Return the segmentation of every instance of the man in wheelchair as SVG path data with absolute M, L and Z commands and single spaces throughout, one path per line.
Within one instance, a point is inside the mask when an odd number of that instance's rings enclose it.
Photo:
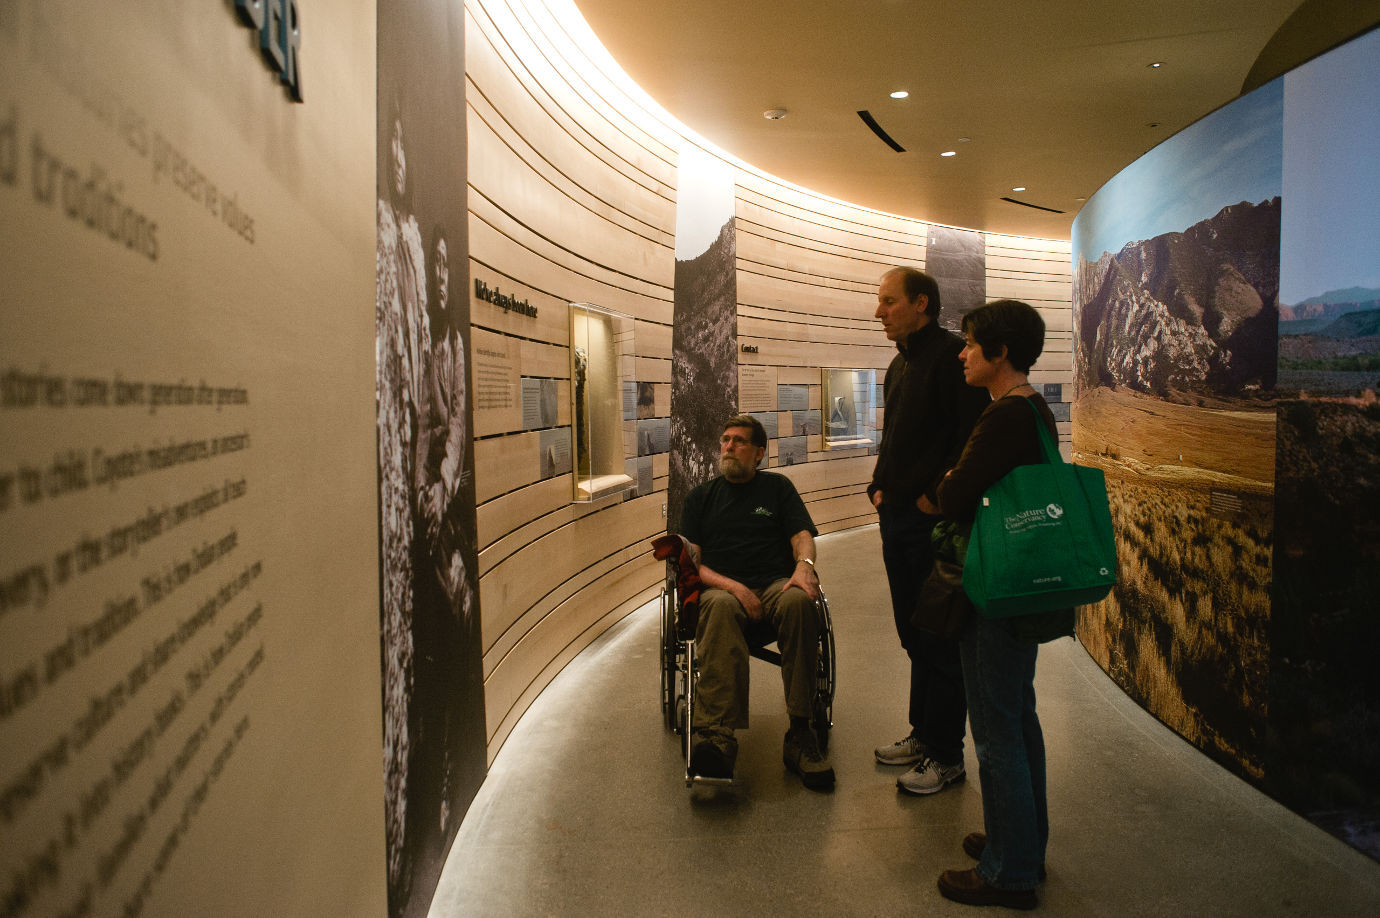
M 777 640 L 790 725 L 783 746 L 784 763 L 810 790 L 831 791 L 836 777 L 810 724 L 816 682 L 821 624 L 815 604 L 821 593 L 814 565 L 816 528 L 790 478 L 756 468 L 767 448 L 767 434 L 758 419 L 742 413 L 726 421 L 720 440 L 720 476 L 693 488 L 684 502 L 680 530 L 698 564 L 701 584 L 696 639 L 699 672 L 690 751 L 690 772 L 708 778 L 732 778 L 737 749 L 734 730 L 748 727 L 749 641 L 759 645 Z

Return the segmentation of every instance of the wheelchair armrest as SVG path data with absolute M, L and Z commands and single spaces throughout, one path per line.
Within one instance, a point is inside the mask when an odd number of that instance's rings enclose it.
M 698 573 L 698 567 L 689 549 L 689 543 L 684 537 L 677 534 L 666 534 L 652 540 L 654 558 L 666 560 L 669 572 L 676 585 L 678 602 L 677 629 L 683 639 L 693 637 L 697 626 L 699 596 L 702 585 Z

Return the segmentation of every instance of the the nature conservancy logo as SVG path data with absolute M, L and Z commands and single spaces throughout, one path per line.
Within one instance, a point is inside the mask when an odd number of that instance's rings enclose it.
M 1004 517 L 1003 522 L 1005 529 L 1009 532 L 1020 532 L 1039 527 L 1054 525 L 1060 520 L 1064 513 L 1062 506 L 1056 503 L 1049 503 L 1046 507 L 1021 511 Z

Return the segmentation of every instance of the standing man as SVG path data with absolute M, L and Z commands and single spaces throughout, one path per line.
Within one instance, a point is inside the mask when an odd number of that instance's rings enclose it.
M 884 375 L 884 431 L 868 494 L 878 512 L 886 568 L 898 636 L 911 661 L 909 697 L 910 732 L 901 740 L 874 750 L 878 763 L 914 766 L 896 781 L 901 792 L 917 795 L 933 794 L 964 779 L 963 742 L 967 713 L 958 642 L 920 631 L 911 625 L 919 590 L 934 563 L 930 535 L 939 518 L 935 488 L 956 460 L 976 420 L 990 399 L 985 391 L 965 385 L 959 354 L 965 341 L 939 326 L 940 294 L 934 278 L 912 267 L 897 267 L 882 275 L 875 314 L 898 351 Z
M 789 723 L 783 746 L 783 762 L 810 790 L 832 791 L 836 777 L 810 725 L 815 688 L 821 622 L 815 605 L 820 585 L 814 569 L 816 528 L 789 477 L 756 469 L 767 448 L 767 433 L 752 415 L 738 415 L 726 420 L 720 440 L 720 476 L 693 488 L 686 498 L 679 528 L 697 560 L 701 585 L 696 642 L 699 671 L 690 758 L 690 772 L 709 778 L 732 778 L 737 749 L 734 729 L 748 727 L 748 642 L 778 642 Z

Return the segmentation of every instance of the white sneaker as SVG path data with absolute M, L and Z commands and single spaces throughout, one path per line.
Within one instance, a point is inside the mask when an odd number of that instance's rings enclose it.
M 917 765 L 897 779 L 897 788 L 907 794 L 923 796 L 938 793 L 951 784 L 962 782 L 966 778 L 965 766 L 961 763 L 950 766 L 942 765 L 925 756 Z
M 912 765 L 924 759 L 924 747 L 913 733 L 896 742 L 885 746 L 875 748 L 874 754 L 878 762 L 885 765 Z

